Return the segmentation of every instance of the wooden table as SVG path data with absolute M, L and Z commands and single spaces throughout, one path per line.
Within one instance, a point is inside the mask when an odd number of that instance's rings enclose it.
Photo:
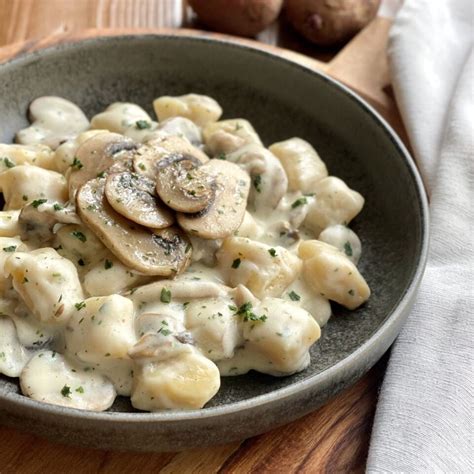
M 109 473 L 158 471 L 167 473 L 258 472 L 286 473 L 299 472 L 363 472 L 365 464 L 378 391 L 385 365 L 384 359 L 355 385 L 343 392 L 319 410 L 295 422 L 262 435 L 243 441 L 222 446 L 176 453 L 157 454 L 127 453 L 71 447 L 52 442 L 0 426 L 0 473 L 29 473 L 102 472 Z M 185 2 L 180 0 L 0 0 L 0 49 L 0 60 L 23 47 L 14 43 L 72 32 L 88 28 L 145 28 L 149 29 L 199 26 Z M 293 49 L 304 55 L 281 51 L 279 53 L 294 60 L 323 70 L 349 85 L 376 107 L 404 138 L 404 131 L 389 88 L 385 49 L 390 20 L 377 18 L 341 51 L 320 50 L 302 40 L 283 22 L 272 26 L 257 37 L 261 42 Z

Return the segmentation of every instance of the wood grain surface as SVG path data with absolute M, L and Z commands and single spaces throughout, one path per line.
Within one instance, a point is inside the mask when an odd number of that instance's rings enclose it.
M 72 447 L 52 442 L 0 426 L 0 473 L 62 473 L 66 472 L 105 473 L 138 472 L 187 473 L 245 473 L 249 472 L 288 473 L 298 472 L 317 473 L 364 472 L 372 421 L 380 382 L 386 365 L 383 359 L 356 384 L 343 392 L 320 409 L 295 422 L 262 435 L 238 443 L 177 453 L 156 454 L 128 453 Z M 159 28 L 201 27 L 184 1 L 178 0 L 0 0 L 0 62 L 24 49 L 42 47 L 60 38 L 73 39 L 84 35 L 78 31 L 93 28 L 100 30 L 110 29 L 109 34 L 139 29 L 154 31 Z M 340 51 L 320 50 L 301 39 L 283 21 L 270 27 L 258 36 L 263 48 L 282 46 L 294 51 L 271 49 L 290 59 L 325 71 L 348 85 L 362 95 L 387 119 L 404 139 L 405 135 L 396 106 L 391 95 L 385 49 L 390 20 L 378 18 Z

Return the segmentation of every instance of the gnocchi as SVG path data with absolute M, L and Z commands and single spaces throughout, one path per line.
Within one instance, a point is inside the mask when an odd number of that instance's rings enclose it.
M 153 103 L 156 119 L 136 103 L 115 102 L 89 120 L 76 104 L 58 97 L 39 97 L 30 106 L 31 125 L 16 134 L 16 144 L 0 144 L 0 190 L 6 203 L 0 213 L 0 373 L 19 378 L 21 393 L 35 400 L 84 410 L 103 411 L 111 407 L 117 395 L 130 397 L 132 405 L 138 410 L 201 409 L 219 391 L 222 376 L 236 376 L 252 370 L 280 377 L 304 370 L 310 362 L 310 348 L 317 342 L 332 313 L 330 300 L 354 310 L 370 297 L 370 288 L 357 267 L 363 247 L 359 238 L 347 225 L 363 208 L 364 198 L 340 179 L 329 175 L 326 165 L 311 144 L 296 136 L 266 147 L 250 122 L 241 118 L 221 118 L 223 108 L 212 98 L 197 94 L 158 97 Z

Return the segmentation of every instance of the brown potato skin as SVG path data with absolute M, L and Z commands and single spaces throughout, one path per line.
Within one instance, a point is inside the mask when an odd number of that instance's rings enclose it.
M 200 19 L 204 24 L 213 30 L 235 35 L 252 37 L 263 30 L 277 18 L 282 8 L 283 0 L 189 0 L 189 3 Z
M 369 23 L 375 17 L 381 0 L 286 0 L 286 17 L 293 27 L 307 39 L 312 42 L 319 45 L 328 46 L 342 43 L 347 41 Z

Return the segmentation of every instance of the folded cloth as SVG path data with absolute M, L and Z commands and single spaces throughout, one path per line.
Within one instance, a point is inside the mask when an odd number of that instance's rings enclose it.
M 396 98 L 420 169 L 430 196 L 431 220 L 431 240 L 428 263 L 417 301 L 402 332 L 393 347 L 376 412 L 367 466 L 367 472 L 417 472 L 474 473 L 473 412 L 474 290 L 473 214 L 474 196 L 474 103 L 473 0 L 407 0 L 396 17 L 390 34 L 389 55 Z

